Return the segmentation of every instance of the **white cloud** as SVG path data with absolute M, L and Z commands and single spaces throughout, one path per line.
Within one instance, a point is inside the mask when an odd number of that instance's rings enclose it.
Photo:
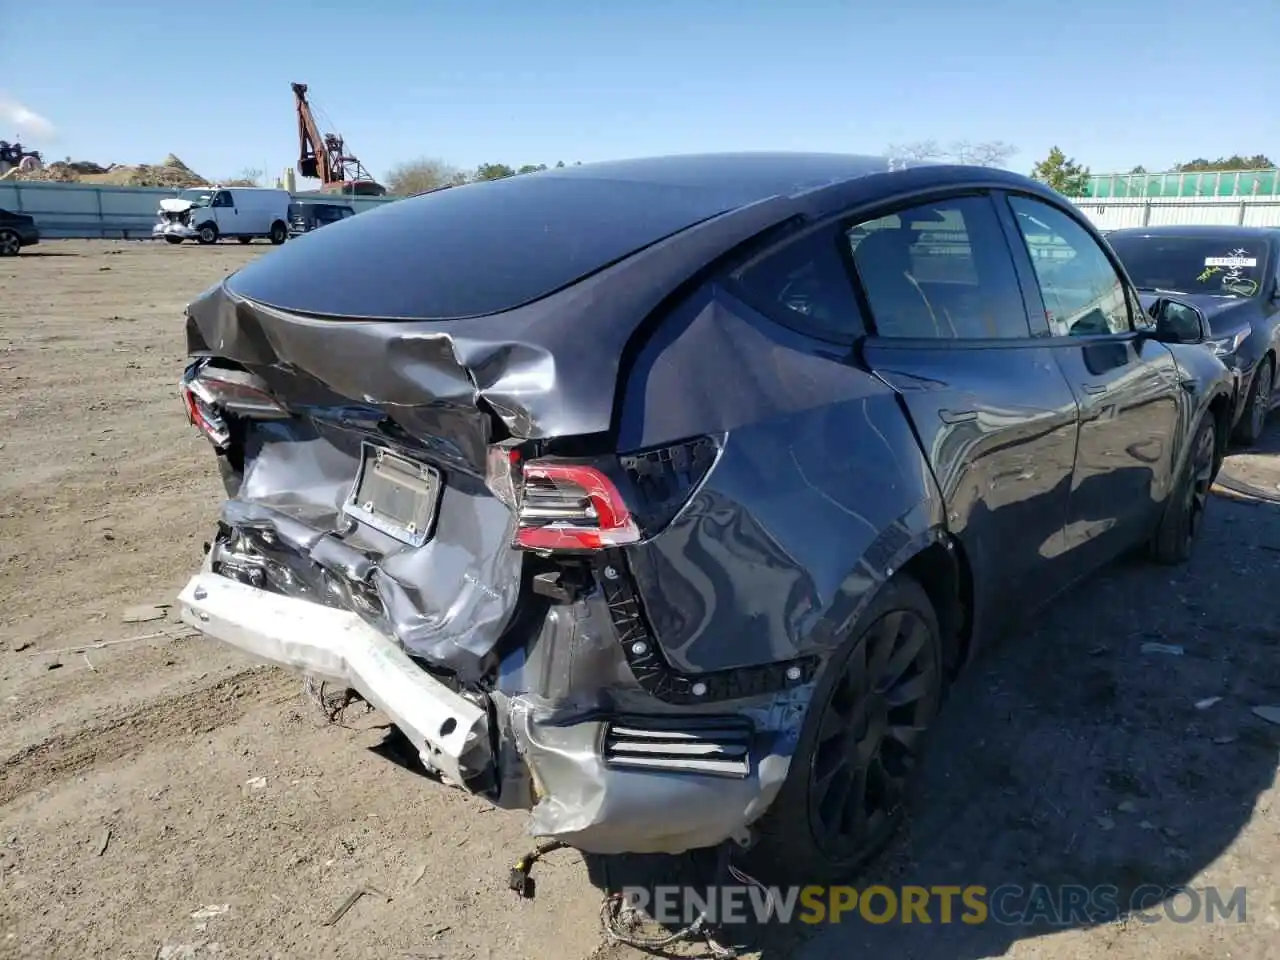
M 15 127 L 18 136 L 43 141 L 49 141 L 57 139 L 57 131 L 51 121 L 33 111 L 0 91 L 0 138 L 7 139 L 13 135 Z

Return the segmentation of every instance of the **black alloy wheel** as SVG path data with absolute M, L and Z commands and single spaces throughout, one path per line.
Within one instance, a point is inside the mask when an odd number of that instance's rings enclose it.
M 1218 465 L 1217 450 L 1217 430 L 1212 412 L 1206 411 L 1196 432 L 1177 487 L 1171 493 L 1159 525 L 1150 545 L 1151 556 L 1158 563 L 1169 565 L 1181 564 L 1189 559 L 1206 511 Z
M 839 860 L 861 860 L 881 845 L 894 826 L 916 767 L 922 738 L 937 709 L 941 683 L 941 666 L 929 624 L 913 610 L 894 610 L 873 623 L 850 654 L 824 708 L 810 775 L 809 820 L 818 845 Z
M 1259 441 L 1264 431 L 1272 400 L 1273 386 L 1273 370 L 1271 357 L 1265 357 L 1257 367 L 1251 384 L 1249 397 L 1238 432 L 1238 438 L 1243 444 L 1251 446 Z
M 1214 477 L 1216 434 L 1210 419 L 1208 430 L 1202 428 L 1197 434 L 1196 443 L 1192 456 L 1192 467 L 1190 473 L 1190 482 L 1186 485 L 1185 506 L 1188 516 L 1185 534 L 1188 552 L 1198 533 L 1206 510 Z
M 922 760 L 927 733 L 940 708 L 946 684 L 941 629 L 927 592 L 912 578 L 899 575 L 886 583 L 827 665 L 816 688 L 784 784 L 765 815 L 752 827 L 757 841 L 747 854 L 747 862 L 766 883 L 834 883 L 847 878 L 879 853 L 892 838 L 906 808 Z

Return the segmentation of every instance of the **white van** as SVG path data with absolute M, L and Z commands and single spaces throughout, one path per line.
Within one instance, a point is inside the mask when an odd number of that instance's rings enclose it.
M 284 189 L 203 187 L 182 190 L 177 197 L 161 200 L 157 224 L 153 227 L 152 238 L 162 238 L 171 243 L 179 243 L 192 238 L 203 244 L 212 244 L 224 237 L 233 237 L 245 244 L 256 238 L 269 238 L 273 244 L 282 244 L 288 237 L 289 206 L 292 201 L 292 195 Z

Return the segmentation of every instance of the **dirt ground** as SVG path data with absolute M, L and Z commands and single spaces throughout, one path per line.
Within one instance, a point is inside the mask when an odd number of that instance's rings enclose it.
M 221 493 L 207 445 L 185 423 L 175 391 L 184 355 L 181 309 L 189 298 L 270 246 L 169 247 L 140 242 L 60 241 L 0 262 L 0 957 L 61 958 L 336 957 L 351 958 L 635 958 L 641 953 L 605 942 L 598 926 L 598 864 L 561 850 L 537 866 L 537 898 L 523 901 L 505 889 L 509 862 L 529 847 L 521 818 L 418 778 L 372 753 L 385 733 L 374 714 L 327 726 L 301 697 L 298 680 L 190 635 L 172 620 L 123 621 L 126 608 L 169 602 L 200 558 Z M 764 958 L 1112 958 L 1273 957 L 1280 938 L 1280 819 L 1275 782 L 1280 732 L 1251 709 L 1280 702 L 1280 507 L 1217 496 L 1191 565 L 1172 572 L 1129 563 L 1106 570 L 971 670 L 952 694 L 908 831 L 863 882 L 986 884 L 1066 883 L 1247 888 L 1247 922 L 1144 923 L 1134 918 L 1059 928 L 863 923 L 751 931 L 743 955 Z M 1266 453 L 1228 463 L 1274 491 L 1280 481 L 1275 455 Z M 324 922 L 360 887 L 374 888 L 335 923 Z M 1142 651 L 1149 642 L 1178 645 L 1182 655 Z

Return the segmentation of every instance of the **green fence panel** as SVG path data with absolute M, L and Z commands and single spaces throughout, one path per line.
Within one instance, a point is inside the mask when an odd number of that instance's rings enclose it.
M 1102 199 L 1129 197 L 1143 198 L 1280 196 L 1280 171 L 1274 170 L 1178 172 L 1169 172 L 1153 174 L 1102 174 L 1091 176 L 1086 190 L 1086 196 Z

